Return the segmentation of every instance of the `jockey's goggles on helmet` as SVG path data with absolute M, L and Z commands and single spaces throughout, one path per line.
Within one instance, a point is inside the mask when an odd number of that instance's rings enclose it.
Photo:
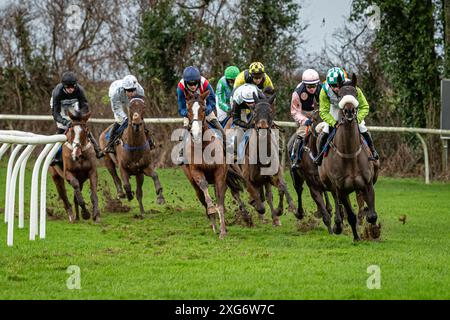
M 252 77 L 253 79 L 258 80 L 263 78 L 263 74 L 261 73 L 255 73 L 257 74 L 253 74 Z
M 63 88 L 68 89 L 74 89 L 76 85 L 74 84 L 68 84 L 63 86 L 65 87 Z
M 226 81 L 230 84 L 234 84 L 235 83 L 235 79 L 226 79 Z
M 128 88 L 130 89 L 125 89 L 126 92 L 132 92 L 136 91 L 136 88 Z
M 187 84 L 189 86 L 197 86 L 198 85 L 198 81 L 188 81 Z
M 317 84 L 306 84 L 306 88 L 310 89 L 318 87 L 317 86 Z
M 338 88 L 338 84 L 330 84 L 330 87 L 334 88 Z

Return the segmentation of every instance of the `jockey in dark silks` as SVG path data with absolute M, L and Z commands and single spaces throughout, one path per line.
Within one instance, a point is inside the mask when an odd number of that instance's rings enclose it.
M 302 82 L 299 83 L 292 94 L 291 107 L 291 115 L 298 124 L 299 126 L 296 132 L 297 136 L 293 144 L 293 148 L 292 153 L 294 154 L 294 158 L 292 162 L 292 167 L 294 168 L 299 166 L 299 158 L 298 151 L 304 142 L 304 139 L 306 135 L 307 127 L 311 125 L 312 123 L 311 119 L 314 111 L 314 100 L 318 105 L 319 101 L 319 96 L 322 88 L 320 81 L 319 74 L 314 69 L 308 69 L 303 72 L 302 78 Z
M 71 72 L 65 72 L 62 77 L 61 83 L 55 87 L 52 93 L 52 97 L 50 102 L 52 110 L 52 114 L 57 126 L 57 134 L 64 134 L 68 128 L 72 125 L 72 123 L 68 115 L 70 111 L 72 114 L 79 113 L 84 114 L 89 112 L 88 102 L 83 88 L 77 82 L 76 76 Z M 90 131 L 89 132 L 88 137 L 94 147 L 97 158 L 102 158 L 102 153 L 97 142 Z M 62 154 L 60 148 L 51 165 L 62 164 Z

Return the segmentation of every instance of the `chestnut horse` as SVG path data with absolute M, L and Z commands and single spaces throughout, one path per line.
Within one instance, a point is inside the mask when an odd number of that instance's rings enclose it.
M 144 121 L 145 102 L 142 97 L 136 97 L 130 100 L 130 104 L 128 118 L 130 122 L 124 132 L 119 143 L 115 147 L 115 154 L 107 153 L 105 156 L 105 165 L 113 178 L 119 197 L 123 197 L 122 184 L 121 179 L 117 176 L 116 168 L 118 168 L 123 182 L 127 198 L 130 202 L 133 198 L 134 194 L 131 189 L 130 180 L 130 176 L 136 176 L 136 197 L 138 201 L 140 209 L 140 214 L 138 217 L 143 218 L 144 210 L 142 201 L 143 193 L 142 188 L 145 175 L 152 177 L 155 185 L 155 189 L 157 196 L 157 203 L 162 205 L 165 201 L 162 193 L 162 189 L 159 178 L 152 165 L 151 159 L 152 157 L 148 138 L 145 132 Z M 110 126 L 100 134 L 100 145 L 103 150 L 107 143 L 106 135 L 110 129 Z
M 88 138 L 88 129 L 86 123 L 92 112 L 82 115 L 78 113 L 74 115 L 69 112 L 69 116 L 72 121 L 72 125 L 66 132 L 67 140 L 62 147 L 63 170 L 56 166 L 52 166 L 49 170 L 65 209 L 68 214 L 69 220 L 72 224 L 74 221 L 72 206 L 68 199 L 64 179 L 74 188 L 74 200 L 76 215 L 75 220 L 79 220 L 79 205 L 82 210 L 82 217 L 86 220 L 90 218 L 90 214 L 82 195 L 82 190 L 84 182 L 89 179 L 90 183 L 90 192 L 93 209 L 93 220 L 99 223 L 100 215 L 98 207 L 97 186 L 98 177 L 97 172 L 95 150 Z
M 206 216 L 210 219 L 212 230 L 216 234 L 216 213 L 218 213 L 220 220 L 220 238 L 222 239 L 226 234 L 226 230 L 224 213 L 225 209 L 225 195 L 227 187 L 227 176 L 228 168 L 223 150 L 223 141 L 215 137 L 211 137 L 211 141 L 204 141 L 204 134 L 208 129 L 208 125 L 206 119 L 206 107 L 205 100 L 209 94 L 209 90 L 200 95 L 188 93 L 186 98 L 189 123 L 189 141 L 186 143 L 184 153 L 188 163 L 181 166 L 186 176 L 195 190 L 197 197 L 205 208 L 206 212 Z M 213 184 L 215 188 L 217 207 L 213 202 L 208 192 L 208 185 Z M 214 152 L 214 161 L 205 161 L 204 153 L 205 147 Z M 202 154 L 195 154 L 196 151 Z
M 360 135 L 357 118 L 357 108 L 358 106 L 356 84 L 358 82 L 354 73 L 351 80 L 345 81 L 342 79 L 338 79 L 339 85 L 339 96 L 341 100 L 339 104 L 339 119 L 336 126 L 336 132 L 327 156 L 323 159 L 323 163 L 319 168 L 320 179 L 328 189 L 334 192 L 346 211 L 348 221 L 352 229 L 354 241 L 360 240 L 356 226 L 357 220 L 355 215 L 349 198 L 349 194 L 355 191 L 359 198 L 361 198 L 366 202 L 368 207 L 366 218 L 371 228 L 370 232 L 379 236 L 379 226 L 376 225 L 377 218 L 377 214 L 375 210 L 375 194 L 373 186 L 376 183 L 379 161 L 373 162 L 369 160 L 370 155 L 368 150 L 362 142 Z M 335 220 L 336 225 L 334 229 L 342 230 L 342 216 L 336 213 Z M 358 199 L 358 205 L 363 204 L 362 200 Z M 339 213 L 340 209 L 335 211 Z
M 303 183 L 306 181 L 310 192 L 310 194 L 317 206 L 317 214 L 322 217 L 323 221 L 327 228 L 329 233 L 332 234 L 331 221 L 332 208 L 325 188 L 320 179 L 317 165 L 313 162 L 318 153 L 316 144 L 317 140 L 317 133 L 315 130 L 316 126 L 321 122 L 316 102 L 314 101 L 314 109 L 311 113 L 310 121 L 312 121 L 312 125 L 308 127 L 301 152 L 301 160 L 299 168 L 291 168 L 290 172 L 298 198 L 298 204 L 297 211 L 295 215 L 299 220 L 303 219 L 304 213 L 302 202 Z M 294 133 L 290 139 L 288 145 L 288 150 L 292 149 L 297 133 Z

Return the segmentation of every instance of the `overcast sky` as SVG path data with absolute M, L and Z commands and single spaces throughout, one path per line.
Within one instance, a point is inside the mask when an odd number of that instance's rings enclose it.
M 310 25 L 303 35 L 307 42 L 308 54 L 319 53 L 323 46 L 326 40 L 328 44 L 333 44 L 332 33 L 344 25 L 351 12 L 351 6 L 352 0 L 296 0 L 301 4 L 302 8 L 300 14 L 301 24 L 306 23 Z
M 306 23 L 310 25 L 303 35 L 307 42 L 307 54 L 319 53 L 326 40 L 328 44 L 333 44 L 332 33 L 344 25 L 351 11 L 351 4 L 352 0 L 297 0 L 302 7 L 300 11 L 300 23 L 304 24 Z M 14 0 L 0 0 L 0 9 L 9 3 Z

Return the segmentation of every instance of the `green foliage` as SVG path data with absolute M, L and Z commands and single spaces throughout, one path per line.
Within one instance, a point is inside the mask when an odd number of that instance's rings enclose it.
M 295 217 L 291 214 L 281 216 L 283 225 L 277 228 L 258 222 L 254 210 L 255 228 L 249 228 L 228 224 L 228 236 L 222 241 L 212 232 L 203 209 L 182 170 L 178 169 L 158 170 L 168 205 L 156 206 L 153 185 L 150 178 L 146 178 L 144 191 L 145 219 L 139 220 L 132 218 L 139 210 L 136 200 L 124 203 L 132 208 L 130 212 L 122 213 L 101 212 L 101 224 L 95 224 L 91 221 L 69 224 L 50 177 L 48 183 L 48 207 L 52 209 L 52 216 L 48 218 L 46 240 L 28 241 L 28 218 L 26 214 L 25 229 L 15 229 L 14 248 L 6 248 L 6 224 L 0 222 L 0 289 L 0 299 L 434 299 L 450 299 L 450 275 L 448 268 L 450 239 L 448 235 L 449 184 L 437 183 L 425 186 L 421 180 L 381 178 L 376 185 L 377 209 L 382 226 L 382 241 L 353 244 L 349 229 L 345 228 L 344 235 L 329 235 L 321 221 L 312 218 L 315 206 L 306 187 L 303 196 L 305 208 L 316 224 L 310 231 L 300 231 Z M 366 269 L 371 265 L 378 265 L 381 270 L 381 290 L 369 290 L 366 284 L 370 275 Z M 81 290 L 69 290 L 65 284 L 70 275 L 66 269 L 72 265 L 80 266 Z M 99 181 L 109 185 L 114 196 L 112 180 L 105 168 L 100 168 Z M 233 221 L 235 207 L 228 192 L 226 221 Z M 27 169 L 25 195 L 29 195 L 31 168 Z M 4 184 L 0 184 L 0 203 L 4 203 Z M 101 209 L 106 204 L 100 187 L 99 197 Z M 0 168 L 0 176 L 5 177 L 6 169 L 4 161 Z M 288 173 L 286 174 L 290 192 L 294 192 Z M 86 186 L 83 191 L 88 202 L 90 189 Z M 405 225 L 398 220 L 401 215 L 406 215 Z M 69 200 L 72 194 L 69 186 Z
M 403 125 L 422 127 L 436 127 L 438 123 L 439 109 L 439 84 L 438 59 L 435 50 L 435 34 L 433 13 L 434 7 L 432 1 L 414 0 L 405 2 L 401 0 L 390 1 L 384 0 L 359 0 L 353 2 L 355 14 L 353 18 L 362 18 L 364 9 L 371 4 L 379 5 L 382 17 L 380 30 L 377 32 L 376 45 L 379 51 L 380 60 L 385 74 L 391 84 L 398 101 L 397 110 L 402 115 Z
M 138 43 L 136 47 L 135 58 L 135 62 L 141 67 L 139 71 L 142 77 L 147 80 L 155 78 L 160 80 L 168 90 L 173 88 L 178 78 L 179 67 L 180 63 L 179 59 L 180 55 L 186 48 L 189 42 L 191 16 L 184 10 L 175 11 L 175 1 L 160 1 L 150 10 L 144 13 L 138 37 Z

